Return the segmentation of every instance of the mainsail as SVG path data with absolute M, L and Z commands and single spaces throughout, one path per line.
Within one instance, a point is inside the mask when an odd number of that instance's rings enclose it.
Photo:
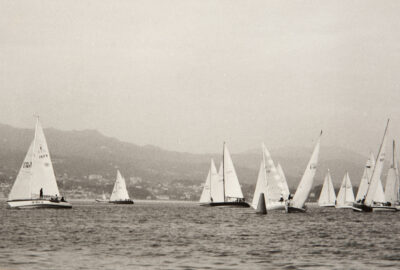
M 388 119 L 384 134 L 382 141 L 375 164 L 372 175 L 370 179 L 366 195 L 364 204 L 368 206 L 372 205 L 374 200 L 376 200 L 375 194 L 381 183 L 380 178 L 384 163 L 386 150 L 385 152 L 386 144 L 386 137 L 389 124 L 389 119 Z
M 41 124 L 38 118 L 37 118 L 35 130 L 35 137 L 29 148 L 16 180 L 9 195 L 9 200 L 26 199 L 37 199 L 42 192 L 43 197 L 56 196 L 60 195 L 55 176 L 47 144 Z
M 300 182 L 298 186 L 295 194 L 291 203 L 291 206 L 297 208 L 303 208 L 306 201 L 308 197 L 312 187 L 315 174 L 318 162 L 318 158 L 320 149 L 320 140 L 322 134 L 322 130 L 320 136 L 320 137 L 319 137 L 310 159 Z
M 117 176 L 116 180 L 112 193 L 110 197 L 110 201 L 119 201 L 128 200 L 130 199 L 128 193 L 126 186 L 125 180 L 120 173 L 119 169 L 117 172 Z
M 398 204 L 400 199 L 399 194 L 399 175 L 396 158 L 395 157 L 395 141 L 393 141 L 393 150 L 392 163 L 387 176 L 385 190 L 385 197 L 386 201 L 391 203 L 392 205 L 397 204 Z
M 329 205 L 335 205 L 336 199 L 335 191 L 334 188 L 329 170 L 328 171 L 325 177 L 323 185 L 318 202 L 318 203 L 320 206 Z
M 366 195 L 368 188 L 368 182 L 372 175 L 372 173 L 375 163 L 375 158 L 373 153 L 371 151 L 370 156 L 370 157 L 367 161 L 364 170 L 362 178 L 360 182 L 360 183 L 356 197 L 356 201 L 361 201 Z
M 348 173 L 346 173 L 344 177 L 337 197 L 337 201 L 336 205 L 337 207 L 350 206 L 353 204 L 354 200 L 354 195 L 350 178 Z
M 223 159 L 223 172 L 224 190 L 225 196 L 227 199 L 232 198 L 244 198 L 239 182 L 233 163 L 228 149 L 225 143 L 224 142 Z

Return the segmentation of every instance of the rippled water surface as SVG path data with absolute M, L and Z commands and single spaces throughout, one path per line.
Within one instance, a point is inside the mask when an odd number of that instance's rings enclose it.
M 74 203 L 71 210 L 38 209 L 34 210 L 10 210 L 3 201 L 0 208 L 0 269 L 379 269 L 400 269 L 400 213 L 355 213 L 350 210 L 343 210 L 312 208 L 305 214 L 286 214 L 279 212 L 270 212 L 265 216 L 258 216 L 250 209 L 206 208 L 187 203 L 156 203 L 138 202 L 134 205 L 116 205 L 89 203 Z

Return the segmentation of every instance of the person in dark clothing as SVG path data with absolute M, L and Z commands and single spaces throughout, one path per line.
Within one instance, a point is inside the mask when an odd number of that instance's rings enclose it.
M 43 198 L 43 188 L 41 188 L 40 191 L 40 198 Z

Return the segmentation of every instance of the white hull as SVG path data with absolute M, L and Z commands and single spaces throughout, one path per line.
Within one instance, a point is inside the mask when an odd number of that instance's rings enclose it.
M 33 208 L 72 208 L 71 204 L 67 202 L 53 202 L 49 200 L 41 199 L 38 199 L 34 200 L 23 200 L 7 201 L 9 207 L 12 208 L 21 208 L 19 209 L 28 208 L 26 209 Z
M 335 208 L 338 209 L 353 209 L 353 206 L 351 205 L 347 205 L 337 206 L 336 204 Z
M 372 206 L 373 213 L 374 212 L 387 211 L 392 212 L 397 211 L 396 207 L 384 206 Z
M 285 203 L 283 202 L 270 202 L 272 203 L 267 203 L 266 206 L 267 211 L 274 210 L 285 210 Z
M 320 205 L 318 206 L 320 207 L 335 207 L 335 204 L 322 204 Z
M 94 201 L 101 203 L 106 203 L 109 201 L 107 200 L 97 199 Z

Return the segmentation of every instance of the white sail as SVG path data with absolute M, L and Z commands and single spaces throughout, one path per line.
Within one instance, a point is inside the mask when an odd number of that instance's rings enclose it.
M 221 164 L 218 172 L 217 173 L 216 167 L 214 162 L 213 161 L 211 172 L 212 172 L 211 177 L 211 197 L 213 198 L 213 202 L 224 202 L 224 182 L 222 178 L 222 173 L 223 175 L 222 168 L 222 164 Z
M 9 195 L 9 200 L 28 199 L 36 199 L 40 197 L 40 192 L 42 189 L 43 196 L 60 196 L 59 192 L 46 140 L 39 119 L 37 119 L 35 130 L 35 137 L 29 148 L 14 184 Z
M 223 201 L 223 197 L 222 182 L 220 178 L 219 180 L 219 176 L 214 163 L 213 159 L 211 159 L 211 163 L 209 172 L 206 180 L 200 200 L 201 203 L 210 202 L 221 202 Z
M 225 196 L 227 199 L 232 198 L 243 198 L 243 195 L 239 182 L 233 163 L 228 149 L 225 143 L 224 145 L 223 166 L 223 172 L 225 191 Z
M 103 192 L 102 196 L 102 200 L 106 201 L 104 200 L 106 200 L 106 196 L 104 192 Z
M 36 129 L 35 139 L 33 147 L 32 168 L 31 188 L 32 198 L 39 197 L 40 190 L 42 189 L 44 196 L 60 196 L 51 160 L 50 155 L 45 137 L 39 120 L 37 120 Z
M 381 179 L 379 179 L 373 199 L 373 202 L 385 203 L 386 201 L 385 197 L 385 193 L 383 189 L 383 185 Z
M 281 176 L 282 186 L 283 194 L 284 198 L 287 198 L 290 192 L 289 189 L 285 175 L 283 169 L 280 164 L 279 162 L 277 165 L 277 169 L 279 173 Z
M 126 186 L 125 180 L 120 173 L 118 169 L 117 173 L 117 177 L 116 180 L 112 193 L 110 197 L 110 201 L 119 201 L 128 200 L 130 199 L 128 193 Z
M 397 161 L 395 157 L 396 152 L 395 149 L 395 141 L 393 141 L 393 150 L 392 163 L 387 176 L 385 190 L 385 197 L 386 201 L 391 203 L 392 205 L 399 204 L 400 197 L 399 196 L 399 174 L 397 165 Z
M 368 182 L 372 175 L 372 173 L 375 163 L 375 158 L 373 153 L 371 151 L 370 156 L 370 157 L 367 161 L 364 170 L 362 178 L 360 182 L 360 183 L 356 197 L 356 201 L 361 201 L 366 195 L 368 188 Z
M 267 193 L 265 193 L 267 209 L 268 205 L 275 204 L 281 200 L 281 201 L 289 195 L 286 190 L 285 183 L 283 180 L 281 175 L 275 166 L 271 156 L 267 148 L 266 148 L 264 144 L 262 145 L 263 151 L 263 158 L 265 167 L 265 171 L 267 187 Z
M 365 199 L 365 205 L 371 206 L 372 205 L 374 200 L 378 199 L 379 198 L 375 197 L 376 192 L 381 184 L 380 178 L 384 163 L 386 150 L 386 139 L 387 131 L 389 123 L 389 119 L 388 121 L 385 130 L 381 145 L 380 147 L 373 171 L 368 187 Z M 380 192 L 379 190 L 378 193 Z
M 318 203 L 321 206 L 331 205 L 335 205 L 336 199 L 335 191 L 334 188 L 329 170 L 328 171 L 325 177 L 324 182 L 320 195 Z
M 338 194 L 337 199 L 336 207 L 339 207 L 352 206 L 352 205 L 354 201 L 354 195 L 350 178 L 348 173 L 346 173 L 344 177 Z
M 264 160 L 263 160 L 260 165 L 260 167 L 259 171 L 256 185 L 254 195 L 253 194 L 252 207 L 256 210 L 259 202 L 260 195 L 261 193 L 266 194 L 267 190 L 267 184 L 265 170 Z
M 202 203 L 210 202 L 211 200 L 211 170 L 210 168 L 203 188 L 202 194 L 201 194 L 199 202 Z
M 8 199 L 9 200 L 27 199 L 32 197 L 31 196 L 30 182 L 31 180 L 32 174 L 31 170 L 32 166 L 33 146 L 34 142 L 32 141 L 18 174 L 14 184 L 9 194 Z
M 320 149 L 320 140 L 322 133 L 321 131 L 321 134 L 317 142 L 305 171 L 299 184 L 296 191 L 291 203 L 291 206 L 297 208 L 303 208 L 306 201 L 308 197 L 312 187 L 315 174 L 318 162 L 318 158 Z

